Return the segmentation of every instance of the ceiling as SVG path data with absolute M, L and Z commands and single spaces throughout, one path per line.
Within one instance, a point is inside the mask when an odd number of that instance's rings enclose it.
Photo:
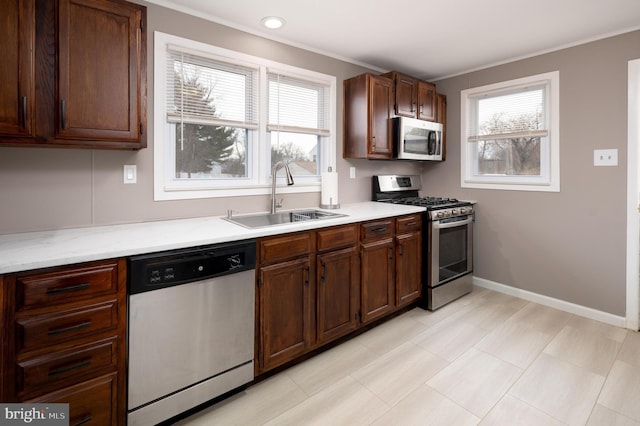
M 433 80 L 622 33 L 640 28 L 640 0 L 539 0 L 532 2 L 509 0 L 231 0 L 147 0 L 152 3 L 168 7 L 251 33 L 365 66 L 379 71 L 398 70 L 423 79 Z M 267 30 L 260 25 L 261 18 L 274 15 L 284 18 L 286 24 L 278 30 Z

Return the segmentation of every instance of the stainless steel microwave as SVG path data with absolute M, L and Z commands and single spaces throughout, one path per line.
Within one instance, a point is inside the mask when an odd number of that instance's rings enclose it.
M 393 117 L 394 141 L 394 156 L 398 159 L 417 160 L 442 161 L 442 139 L 443 125 L 439 123 L 404 117 Z

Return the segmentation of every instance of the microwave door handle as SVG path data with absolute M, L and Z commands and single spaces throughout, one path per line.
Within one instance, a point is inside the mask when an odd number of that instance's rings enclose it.
M 469 224 L 473 222 L 473 216 L 468 216 L 467 219 L 460 221 L 442 223 L 439 221 L 434 221 L 432 225 L 434 229 L 444 229 L 456 227 Z

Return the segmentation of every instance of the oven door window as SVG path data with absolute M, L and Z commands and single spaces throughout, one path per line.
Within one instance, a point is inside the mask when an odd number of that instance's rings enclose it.
M 469 228 L 465 225 L 463 226 L 445 229 L 440 229 L 439 248 L 439 282 L 444 282 L 454 277 L 470 272 L 468 254 L 468 249 L 467 245 Z

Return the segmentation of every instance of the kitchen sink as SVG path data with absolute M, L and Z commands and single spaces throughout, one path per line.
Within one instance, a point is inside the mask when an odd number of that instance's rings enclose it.
M 248 228 L 256 228 L 287 224 L 297 222 L 321 220 L 347 216 L 346 215 L 313 209 L 301 210 L 283 212 L 278 212 L 274 214 L 266 213 L 262 214 L 235 216 L 223 218 L 223 219 L 238 225 Z

